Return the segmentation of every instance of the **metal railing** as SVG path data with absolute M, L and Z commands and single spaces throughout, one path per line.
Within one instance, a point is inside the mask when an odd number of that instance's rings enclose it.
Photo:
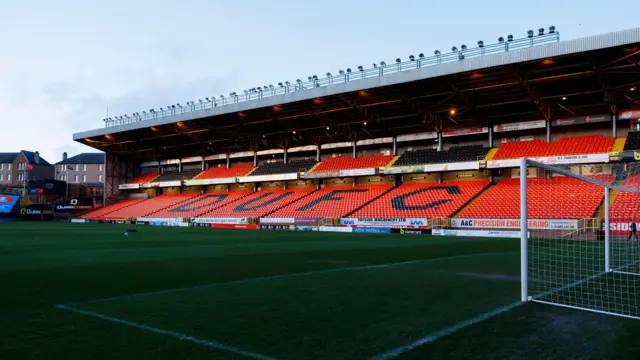
M 183 105 L 177 104 L 141 112 L 112 118 L 103 119 L 106 127 L 157 119 L 165 117 L 254 100 L 258 100 L 284 94 L 292 93 L 370 78 L 376 77 L 447 63 L 454 62 L 486 55 L 505 52 L 558 42 L 560 38 L 559 32 L 555 31 L 551 33 L 534 35 L 524 38 L 514 39 L 510 36 L 506 42 L 500 37 L 500 42 L 488 45 L 478 42 L 478 47 L 468 48 L 464 45 L 459 49 L 454 47 L 450 53 L 442 53 L 436 51 L 434 56 L 425 57 L 422 53 L 418 57 L 410 56 L 410 61 L 402 61 L 398 58 L 394 63 L 387 64 L 383 62 L 366 69 L 360 66 L 355 70 L 347 69 L 336 74 L 327 73 L 325 77 L 320 78 L 315 75 L 311 76 L 305 81 L 299 79 L 294 83 L 287 82 L 248 89 L 239 94 L 235 92 L 230 93 L 228 97 L 221 95 L 217 98 L 213 96 L 201 99 L 196 102 L 190 101 Z

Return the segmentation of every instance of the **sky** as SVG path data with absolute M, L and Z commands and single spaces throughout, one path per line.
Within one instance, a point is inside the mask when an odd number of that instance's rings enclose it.
M 50 162 L 60 161 L 64 151 L 73 154 L 97 151 L 72 140 L 72 133 L 104 127 L 103 117 L 128 114 L 163 106 L 265 85 L 323 74 L 361 65 L 367 68 L 380 61 L 393 62 L 395 58 L 423 53 L 429 57 L 436 48 L 447 53 L 452 46 L 466 45 L 472 47 L 481 39 L 487 44 L 496 42 L 499 36 L 525 37 L 527 30 L 555 25 L 564 40 L 638 27 L 637 17 L 628 14 L 640 14 L 640 2 L 630 0 L 598 2 L 592 0 L 480 1 L 467 0 L 449 1 L 413 0 L 392 1 L 330 0 L 224 0 L 126 0 L 0 0 L 0 152 L 37 151 Z

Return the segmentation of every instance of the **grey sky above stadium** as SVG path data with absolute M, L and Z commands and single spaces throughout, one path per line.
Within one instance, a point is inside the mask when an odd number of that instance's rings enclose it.
M 629 14 L 640 14 L 640 3 L 627 0 L 593 1 L 459 1 L 405 0 L 401 1 L 325 0 L 222 1 L 218 0 L 148 1 L 21 0 L 0 2 L 0 34 L 4 34 L 0 51 L 0 112 L 2 128 L 0 151 L 37 150 L 52 162 L 60 161 L 63 151 L 73 154 L 92 149 L 72 141 L 72 133 L 102 127 L 104 117 L 130 113 L 206 97 L 284 81 L 292 81 L 360 65 L 371 67 L 372 62 L 391 61 L 422 52 L 430 56 L 436 48 L 444 52 L 462 44 L 474 46 L 479 39 L 492 44 L 500 36 L 525 37 L 527 30 L 555 25 L 564 40 L 635 27 L 638 20 Z

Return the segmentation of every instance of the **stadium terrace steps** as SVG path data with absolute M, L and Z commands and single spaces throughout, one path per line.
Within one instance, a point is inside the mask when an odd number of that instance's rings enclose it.
M 380 184 L 376 185 L 338 186 L 328 186 L 286 206 L 274 212 L 266 217 L 273 218 L 339 218 L 344 217 L 365 205 L 392 189 L 392 184 Z
M 116 211 L 121 210 L 126 208 L 137 204 L 146 200 L 147 199 L 128 199 L 108 206 L 103 207 L 90 212 L 83 215 L 79 216 L 79 218 L 86 219 L 92 219 L 97 220 Z
M 276 189 L 265 189 L 251 194 L 245 197 L 240 201 L 236 201 L 232 203 L 214 210 L 198 217 L 216 218 L 258 218 L 267 216 L 277 210 L 314 192 L 316 189 L 312 187 L 305 187 L 306 188 Z
M 616 138 L 612 147 L 611 151 L 614 152 L 623 152 L 626 144 L 627 138 Z
M 441 183 L 407 183 L 397 187 L 350 215 L 351 218 L 447 218 L 452 216 L 455 212 L 489 185 L 489 180 L 471 180 L 467 181 L 457 181 Z
M 490 149 L 486 156 L 484 160 L 487 161 L 493 160 L 494 157 L 497 152 L 498 152 L 499 148 L 494 148 Z
M 593 217 L 604 198 L 604 194 L 600 187 L 577 179 L 565 177 L 552 177 L 551 179 L 541 178 L 533 178 L 528 180 L 528 207 L 529 217 L 533 219 L 580 219 Z M 470 205 L 467 209 L 461 212 L 457 217 L 461 218 L 506 219 L 516 219 L 520 217 L 520 178 L 501 180 Z M 602 181 L 613 181 L 613 176 L 595 176 Z
M 253 193 L 252 190 L 228 191 L 216 191 L 208 192 L 194 198 L 183 201 L 170 207 L 147 216 L 153 218 L 182 218 L 205 217 L 207 213 L 237 201 Z
M 609 153 L 613 146 L 615 139 L 612 137 L 605 137 L 600 134 L 598 135 L 570 137 L 563 138 L 558 141 L 548 143 L 542 140 L 535 140 L 523 142 L 510 142 L 504 143 L 494 155 L 493 160 L 513 159 L 524 157 L 539 157 L 604 153 Z
M 373 155 L 353 158 L 349 156 L 339 156 L 328 158 L 321 163 L 318 167 L 314 169 L 314 172 L 333 171 L 353 169 L 378 168 L 383 167 L 393 159 L 394 155 Z

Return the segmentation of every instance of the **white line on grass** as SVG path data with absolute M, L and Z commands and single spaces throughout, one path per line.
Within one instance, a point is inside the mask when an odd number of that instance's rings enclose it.
M 131 327 L 147 331 L 172 337 L 179 340 L 192 342 L 201 345 L 221 350 L 254 359 L 265 360 L 276 360 L 276 358 L 248 351 L 243 350 L 227 345 L 211 341 L 201 339 L 188 335 L 168 330 L 161 329 L 150 326 L 101 314 L 96 312 L 84 310 L 65 305 L 57 305 L 56 308 L 62 309 L 98 319 Z
M 433 342 L 441 338 L 495 316 L 499 315 L 526 303 L 523 302 L 514 302 L 514 303 L 492 310 L 451 326 L 435 332 L 408 344 L 398 347 L 386 352 L 377 355 L 371 358 L 371 360 L 384 360 L 393 358 L 426 344 Z
M 400 262 L 361 266 L 329 269 L 287 274 L 237 280 L 225 282 L 221 282 L 177 288 L 148 292 L 128 294 L 105 298 L 67 304 L 71 306 L 103 302 L 128 298 L 159 295 L 175 292 L 231 285 L 251 283 L 311 275 L 324 274 L 347 271 L 355 271 L 362 270 L 383 268 L 413 264 L 440 261 L 451 260 L 490 255 L 498 255 L 511 254 L 511 252 L 490 252 L 486 253 L 481 253 L 462 255 L 414 260 Z

